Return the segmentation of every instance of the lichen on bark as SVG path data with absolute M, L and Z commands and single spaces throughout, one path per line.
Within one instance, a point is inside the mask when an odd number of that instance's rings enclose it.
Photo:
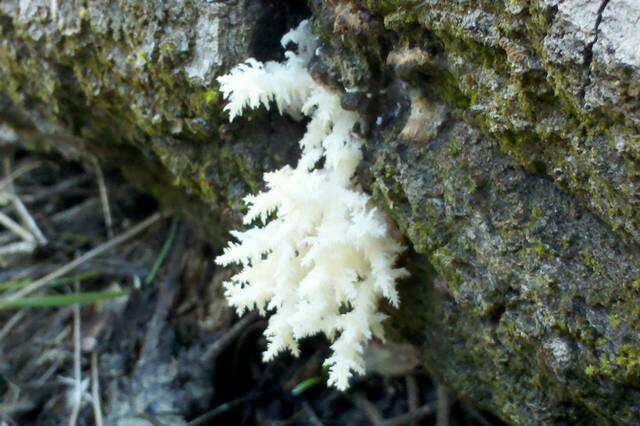
M 640 151 L 640 60 L 636 24 L 640 10 L 633 0 L 428 1 L 364 0 L 350 2 L 311 0 L 314 29 L 323 42 L 309 68 L 316 80 L 343 91 L 342 106 L 368 117 L 366 159 L 357 176 L 400 227 L 415 251 L 406 261 L 415 278 L 401 286 L 404 303 L 399 311 L 391 310 L 390 333 L 421 348 L 425 365 L 452 389 L 515 424 L 597 421 L 623 424 L 638 423 L 639 351 L 640 233 L 638 158 Z M 0 121 L 16 130 L 25 143 L 81 155 L 97 155 L 105 162 L 117 163 L 149 191 L 206 224 L 211 240 L 219 244 L 240 216 L 242 196 L 261 187 L 260 175 L 292 160 L 302 127 L 262 111 L 233 126 L 224 124 L 214 78 L 245 57 L 273 58 L 279 54 L 273 42 L 305 14 L 298 2 L 243 0 L 231 2 L 60 1 L 55 19 L 46 1 L 7 1 L 0 3 Z

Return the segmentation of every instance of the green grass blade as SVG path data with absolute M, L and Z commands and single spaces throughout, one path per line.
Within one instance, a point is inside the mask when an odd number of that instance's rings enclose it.
M 151 269 L 144 280 L 144 284 L 147 285 L 151 284 L 154 280 L 167 255 L 168 255 L 169 251 L 172 246 L 176 236 L 178 225 L 178 220 L 174 219 L 172 222 L 168 238 L 164 243 L 158 256 Z
M 92 292 L 78 293 L 59 295 L 40 296 L 9 300 L 0 300 L 0 310 L 4 309 L 21 308 L 36 308 L 55 307 L 68 306 L 74 304 L 85 304 L 98 302 L 112 299 L 128 295 L 128 292 Z
M 71 284 L 77 281 L 81 282 L 97 278 L 101 274 L 97 271 L 90 270 L 70 276 L 48 282 L 48 286 L 53 287 L 67 284 Z M 17 280 L 13 280 L 0 283 L 0 291 L 13 290 L 25 287 L 31 283 L 32 279 L 21 279 Z
M 292 395 L 296 396 L 300 395 L 309 389 L 324 382 L 322 378 L 318 376 L 314 376 L 303 381 L 296 385 L 291 391 Z

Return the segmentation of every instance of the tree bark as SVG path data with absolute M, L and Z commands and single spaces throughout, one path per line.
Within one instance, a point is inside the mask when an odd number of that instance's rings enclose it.
M 343 91 L 343 105 L 360 111 L 368 121 L 366 159 L 357 178 L 395 220 L 415 252 L 405 259 L 414 277 L 401 285 L 403 305 L 387 323 L 393 338 L 408 340 L 420 348 L 425 366 L 456 392 L 515 424 L 601 422 L 640 423 L 640 304 L 640 213 L 639 170 L 640 140 L 640 6 L 633 0 L 394 1 L 390 0 L 310 1 L 308 11 L 299 2 L 279 0 L 193 1 L 6 1 L 0 3 L 0 139 L 39 149 L 54 149 L 71 156 L 93 156 L 118 167 L 142 188 L 204 225 L 213 244 L 223 244 L 228 229 L 238 224 L 242 197 L 261 188 L 261 174 L 293 160 L 303 125 L 264 111 L 255 112 L 232 125 L 227 124 L 215 78 L 246 57 L 279 58 L 278 37 L 310 12 L 322 44 L 312 64 L 314 77 Z

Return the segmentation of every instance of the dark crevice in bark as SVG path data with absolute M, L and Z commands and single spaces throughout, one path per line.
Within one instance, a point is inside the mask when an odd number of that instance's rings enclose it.
M 263 15 L 258 21 L 257 26 L 260 30 L 255 32 L 255 36 L 251 43 L 252 49 L 255 54 L 256 59 L 262 61 L 271 60 L 278 56 L 281 51 L 280 42 L 281 37 L 288 31 L 298 25 L 302 20 L 311 16 L 311 12 L 305 2 L 301 2 L 297 0 L 268 0 L 263 2 Z
M 585 97 L 586 89 L 591 83 L 591 66 L 593 59 L 593 48 L 598 39 L 599 31 L 599 27 L 602 20 L 603 13 L 607 6 L 610 0 L 602 0 L 602 1 L 598 10 L 597 15 L 596 21 L 594 27 L 594 37 L 592 41 L 587 45 L 584 51 L 584 64 L 586 72 L 586 76 L 584 84 L 580 92 L 580 98 L 584 101 Z

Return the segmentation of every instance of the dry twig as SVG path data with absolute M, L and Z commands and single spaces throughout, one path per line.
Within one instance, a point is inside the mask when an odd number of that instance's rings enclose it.
M 448 392 L 445 386 L 439 383 L 435 386 L 437 386 L 437 403 L 438 407 L 437 412 L 437 419 L 436 426 L 449 426 L 450 408 L 450 400 Z
M 380 425 L 384 426 L 402 426 L 414 421 L 418 422 L 422 419 L 435 413 L 436 412 L 437 402 L 432 402 L 422 406 L 418 408 L 412 413 L 408 413 L 394 417 L 385 421 Z
M 418 387 L 417 382 L 414 376 L 408 374 L 405 378 L 409 411 L 412 415 L 417 409 L 419 404 Z M 417 426 L 418 422 L 413 418 L 409 426 Z
M 24 204 L 17 195 L 13 194 L 11 197 L 14 207 L 18 215 L 26 226 L 30 230 L 31 234 L 40 245 L 47 245 L 47 240 L 42 232 L 29 212 Z
M 92 402 L 94 415 L 95 425 L 98 426 L 103 426 L 103 419 L 101 406 L 100 399 L 99 376 L 98 371 L 98 361 L 97 352 L 94 350 L 91 354 L 91 378 Z
M 81 332 L 80 307 L 77 303 L 72 306 L 74 322 L 74 350 L 73 377 L 72 404 L 72 411 L 69 420 L 69 426 L 75 426 L 79 413 L 82 400 L 83 389 L 82 388 L 81 355 Z M 76 281 L 76 292 L 78 289 L 78 285 Z
M 309 418 L 309 422 L 314 426 L 323 426 L 322 422 L 313 409 L 313 408 L 306 400 L 302 402 L 303 408 L 305 412 L 308 416 Z
M 90 176 L 86 173 L 81 175 L 75 176 L 53 185 L 45 187 L 32 194 L 22 194 L 22 200 L 26 203 L 35 203 L 47 199 L 49 199 L 60 194 L 71 193 L 83 184 L 90 180 Z
M 362 411 L 363 411 L 371 423 L 376 426 L 383 424 L 384 420 L 382 415 L 374 404 L 370 401 L 361 393 L 355 393 L 351 399 L 354 405 Z
M 6 177 L 0 180 L 0 192 L 8 188 L 8 192 L 13 192 L 10 186 L 14 180 L 23 175 L 31 171 L 40 166 L 40 162 L 30 162 L 21 166 L 17 169 L 12 172 L 8 173 Z M 7 171 L 11 168 L 5 164 L 6 169 Z
M 25 315 L 25 311 L 19 311 L 11 317 L 0 330 L 0 342 L 6 337 L 13 328 L 16 325 L 22 320 Z M 0 353 L 2 352 L 0 348 Z
M 0 224 L 4 226 L 13 233 L 24 241 L 27 242 L 31 242 L 35 240 L 33 235 L 26 229 L 24 228 L 4 213 L 0 212 Z
M 103 214 L 108 237 L 111 238 L 113 235 L 112 216 L 109 201 L 108 193 L 104 177 L 102 170 L 98 161 L 94 157 L 93 161 L 98 185 Z
M 30 254 L 35 250 L 36 246 L 35 242 L 31 241 L 18 241 L 20 242 L 11 243 L 0 247 L 0 259 L 2 259 L 6 256 L 9 256 L 19 254 Z
M 202 415 L 187 423 L 187 426 L 199 426 L 209 424 L 212 419 L 236 407 L 246 403 L 248 401 L 256 397 L 253 393 L 244 397 L 239 398 L 226 403 L 221 404 L 214 409 Z
M 164 216 L 160 213 L 155 213 L 140 223 L 118 236 L 96 247 L 88 252 L 41 278 L 35 281 L 22 289 L 7 296 L 4 300 L 15 300 L 26 296 L 46 285 L 51 281 L 60 277 L 73 270 L 80 265 L 104 253 L 137 235 L 155 223 Z
M 257 314 L 253 313 L 244 317 L 235 324 L 210 346 L 202 356 L 203 361 L 208 364 L 213 363 L 216 359 L 228 345 L 232 343 L 241 332 L 257 318 Z

